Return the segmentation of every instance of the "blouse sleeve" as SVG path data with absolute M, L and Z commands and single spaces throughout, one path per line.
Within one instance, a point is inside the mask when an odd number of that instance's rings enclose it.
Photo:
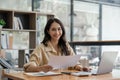
M 43 50 L 39 47 L 37 47 L 32 53 L 30 56 L 30 62 L 35 62 L 37 64 L 35 65 L 39 65 L 38 66 L 42 64 L 42 52 Z
M 28 69 L 30 65 L 33 66 L 33 65 L 36 66 L 40 66 L 46 64 L 48 59 L 47 58 L 45 51 L 44 47 L 45 48 L 42 43 L 40 46 L 36 47 L 32 53 L 31 52 L 30 58 L 30 62 L 29 62 L 25 64 L 24 65 L 24 69 L 27 70 L 28 70 Z

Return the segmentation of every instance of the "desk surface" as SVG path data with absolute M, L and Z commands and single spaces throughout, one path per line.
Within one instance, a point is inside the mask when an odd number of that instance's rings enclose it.
M 39 77 L 26 75 L 25 76 L 24 72 L 16 72 L 18 73 L 14 72 L 10 73 L 4 73 L 6 72 L 3 73 L 4 77 L 10 78 L 14 80 L 120 80 L 120 70 L 115 70 L 111 73 L 99 75 L 92 75 L 88 76 L 80 77 L 69 75 L 64 74 L 53 76 L 49 76 Z

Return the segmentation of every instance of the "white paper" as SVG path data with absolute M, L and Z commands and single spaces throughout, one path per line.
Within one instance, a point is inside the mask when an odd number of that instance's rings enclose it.
M 71 66 L 75 66 L 80 59 L 80 55 L 68 56 L 58 56 L 50 55 L 49 58 L 48 65 L 50 65 L 54 68 L 52 69 L 59 69 L 63 68 L 63 69 L 68 67 Z
M 62 73 L 58 73 L 50 71 L 48 72 L 37 72 L 25 73 L 24 74 L 32 76 L 49 76 L 52 75 L 50 76 L 55 75 L 60 75 Z

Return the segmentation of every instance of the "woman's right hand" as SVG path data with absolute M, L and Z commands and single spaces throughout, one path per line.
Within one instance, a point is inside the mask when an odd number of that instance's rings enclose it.
M 40 71 L 47 72 L 52 70 L 54 68 L 52 66 L 48 65 L 42 65 L 44 66 L 39 66 Z
M 24 66 L 24 71 L 27 72 L 37 72 L 41 71 L 46 72 L 50 71 L 54 68 L 52 66 L 48 65 L 38 66 L 33 62 L 28 62 L 30 63 L 26 63 Z

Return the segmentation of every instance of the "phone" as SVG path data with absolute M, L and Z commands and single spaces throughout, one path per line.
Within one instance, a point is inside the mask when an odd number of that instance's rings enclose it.
M 0 65 L 4 68 L 6 68 L 9 69 L 14 67 L 8 63 L 4 58 L 0 58 Z

